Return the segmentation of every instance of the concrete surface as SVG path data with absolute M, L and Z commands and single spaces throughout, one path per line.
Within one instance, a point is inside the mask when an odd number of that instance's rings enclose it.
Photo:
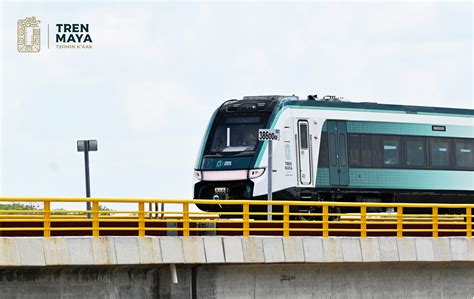
M 398 238 L 382 237 L 361 239 L 341 237 L 327 238 L 309 237 L 252 237 L 248 238 L 238 237 L 207 236 L 186 238 L 173 236 L 165 237 L 102 237 L 98 238 L 82 237 L 37 238 L 33 237 L 18 238 L 0 238 L 0 267 L 44 266 L 127 265 L 186 264 L 272 263 L 324 263 L 363 262 L 433 262 L 474 261 L 474 239 L 452 237 L 448 238 Z
M 209 236 L 184 238 L 174 236 L 170 237 L 110 237 L 92 238 L 88 237 L 32 238 L 0 238 L 0 298 L 219 298 L 434 298 L 474 298 L 474 239 L 458 238 L 336 238 L 298 237 L 287 238 L 273 237 L 231 237 Z M 170 277 L 170 263 L 177 264 L 178 284 L 172 284 Z
M 226 252 L 226 263 L 244 263 L 244 258 L 242 246 L 242 242 L 241 242 L 240 238 L 224 238 L 223 241 L 224 248 L 224 252 Z
M 268 237 L 270 238 L 265 238 L 262 240 L 263 242 L 264 257 L 265 263 L 281 263 L 285 262 L 285 256 L 283 248 L 283 243 L 282 238 L 276 237 Z
M 474 294 L 474 262 L 425 262 L 421 263 L 405 262 L 392 263 L 388 262 L 379 263 L 357 263 L 271 264 L 239 264 L 182 265 L 177 267 L 178 283 L 172 285 L 168 266 L 125 266 L 103 267 L 94 266 L 48 267 L 28 267 L 0 269 L 0 298 L 37 298 L 41 299 L 58 298 L 472 298 Z
M 202 237 L 204 241 L 204 245 L 206 258 L 206 263 L 225 263 L 225 256 L 223 243 L 221 237 Z
M 0 269 L 0 298 L 37 299 L 67 298 L 159 298 L 159 291 L 158 278 L 159 268 L 143 267 L 83 267 L 71 266 L 69 267 L 37 267 L 31 268 L 27 267 L 4 269 Z
M 270 264 L 227 264 L 183 265 L 177 266 L 178 284 L 171 284 L 169 266 L 104 266 L 30 267 L 0 269 L 0 298 L 37 298 L 41 299 L 58 298 L 472 298 L 474 294 L 474 262 L 401 262 L 395 263 L 381 262 L 379 263 L 356 263 Z
M 262 238 L 259 238 L 253 237 L 251 238 L 239 238 L 242 245 L 243 254 L 245 263 L 264 263 L 265 260 L 263 250 L 263 245 Z
M 305 262 L 304 258 L 305 254 L 304 255 L 303 239 L 301 238 L 283 238 L 283 248 L 286 262 Z
M 430 262 L 426 263 L 401 262 L 395 263 L 383 262 L 379 263 L 294 264 L 238 265 L 205 265 L 197 267 L 196 283 L 194 287 L 197 298 L 474 298 L 474 263 L 457 262 L 447 263 Z M 162 294 L 166 294 L 166 290 L 161 290 Z

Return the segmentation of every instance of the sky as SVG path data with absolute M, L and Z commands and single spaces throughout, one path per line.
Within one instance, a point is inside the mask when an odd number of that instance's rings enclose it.
M 305 97 L 309 94 L 336 95 L 354 101 L 469 108 L 473 110 L 473 3 L 468 2 L 188 2 L 25 2 L 1 1 L 1 80 L 0 196 L 81 197 L 85 195 L 83 154 L 76 151 L 76 139 L 97 139 L 99 150 L 90 154 L 92 197 L 191 198 L 193 168 L 201 140 L 212 112 L 225 100 L 250 95 L 281 94 Z M 47 26 L 60 23 L 88 23 L 92 42 L 92 49 L 57 49 L 46 45 Z M 41 22 L 42 48 L 39 53 L 18 53 L 16 46 L 16 20 L 35 15 Z

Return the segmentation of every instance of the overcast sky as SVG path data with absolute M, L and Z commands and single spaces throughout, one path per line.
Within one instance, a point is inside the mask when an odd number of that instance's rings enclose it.
M 1 25 L 1 192 L 1 196 L 32 196 L 79 197 L 85 195 L 83 155 L 76 151 L 76 139 L 98 139 L 99 151 L 91 153 L 92 195 L 96 197 L 145 197 L 188 198 L 192 197 L 192 172 L 200 142 L 210 115 L 225 100 L 246 95 L 279 94 L 294 94 L 304 97 L 309 94 L 341 96 L 349 100 L 436 106 L 473 108 L 473 2 L 372 3 L 368 2 L 262 3 L 124 3 L 78 2 L 71 4 L 52 3 L 2 2 Z M 46 28 L 58 23 L 88 23 L 93 43 L 93 49 L 46 49 Z M 35 16 L 42 21 L 42 50 L 36 54 L 18 53 L 16 47 L 16 21 L 27 16 Z

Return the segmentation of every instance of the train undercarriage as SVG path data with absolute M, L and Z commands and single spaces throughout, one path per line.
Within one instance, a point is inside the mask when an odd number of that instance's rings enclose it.
M 466 204 L 471 203 L 474 197 L 474 193 L 454 191 L 446 191 L 434 192 L 430 190 L 375 190 L 371 189 L 365 190 L 306 188 L 289 188 L 289 189 L 278 191 L 273 193 L 273 201 L 298 201 L 331 202 L 354 202 L 387 203 L 387 207 L 368 207 L 366 212 L 371 213 L 396 212 L 394 208 L 390 207 L 389 203 L 433 203 L 452 204 L 452 207 L 440 209 L 438 212 L 444 214 L 463 214 L 465 209 L 455 206 L 461 204 Z M 267 195 L 252 197 L 253 183 L 250 179 L 237 182 L 202 182 L 195 185 L 195 194 L 199 194 L 201 199 L 227 200 L 239 200 L 246 199 L 266 201 Z M 242 205 L 207 205 L 197 204 L 198 208 L 205 211 L 218 213 L 222 212 L 225 218 L 225 212 L 242 212 Z M 309 206 L 296 206 L 290 206 L 290 213 L 320 213 L 321 205 Z M 345 207 L 332 207 L 332 213 L 344 213 L 359 212 L 359 208 Z M 256 205 L 249 208 L 251 212 L 257 213 L 266 211 L 266 205 Z M 419 208 L 413 209 L 405 208 L 405 213 L 410 213 L 429 212 Z M 281 213 L 281 206 L 275 205 L 273 208 L 274 212 Z

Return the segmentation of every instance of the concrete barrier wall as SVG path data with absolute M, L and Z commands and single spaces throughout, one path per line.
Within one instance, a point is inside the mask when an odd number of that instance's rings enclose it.
M 196 274 L 195 293 L 196 298 L 474 298 L 474 263 L 456 262 L 447 263 L 441 262 L 400 262 L 396 263 L 382 262 L 380 263 L 333 263 L 317 264 L 227 265 L 203 265 L 195 270 Z M 160 294 L 168 294 L 162 287 Z
M 159 287 L 158 283 L 160 270 L 158 267 L 128 266 L 112 267 L 85 267 L 69 266 L 67 267 L 24 267 L 18 268 L 0 269 L 0 298 L 10 299 L 14 298 L 23 299 L 83 298 L 160 298 Z
M 0 298 L 30 298 L 34 299 L 67 298 L 474 298 L 474 262 L 380 262 L 378 263 L 348 263 L 274 264 L 224 264 L 178 265 L 177 269 L 179 281 L 176 285 L 170 282 L 170 266 L 91 266 L 27 267 L 0 269 Z
M 33 237 L 17 238 L 0 238 L 0 267 L 60 266 L 111 265 L 198 264 L 285 263 L 397 262 L 435 262 L 474 261 L 474 238 L 402 238 L 380 237 L 363 239 L 359 238 L 279 237 L 232 237 L 204 236 L 202 237 L 102 237 L 98 238 L 80 237 L 38 238 Z
M 0 238 L 0 298 L 97 298 L 325 298 L 329 297 L 346 298 L 474 298 L 474 239 L 458 238 L 366 238 L 339 238 L 221 237 L 155 237 L 139 238 L 135 237 L 69 238 Z M 171 267 L 167 264 L 177 264 L 178 284 L 171 283 Z

